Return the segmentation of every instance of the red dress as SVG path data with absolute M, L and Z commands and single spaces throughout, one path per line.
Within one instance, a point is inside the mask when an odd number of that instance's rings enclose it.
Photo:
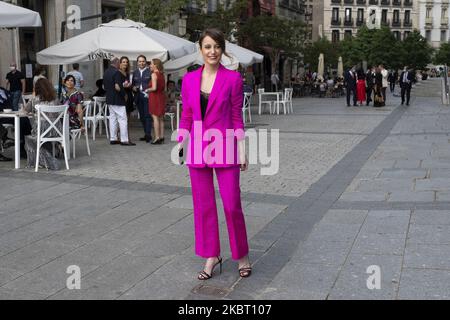
M 360 78 L 357 82 L 357 101 L 361 103 L 365 101 L 366 101 L 366 87 L 365 80 L 361 79 Z
M 159 72 L 155 72 L 157 79 L 157 90 L 149 93 L 149 111 L 151 115 L 158 116 L 164 116 L 165 112 L 166 101 L 165 90 L 165 80 L 164 75 Z M 149 89 L 152 87 L 152 81 L 150 81 Z

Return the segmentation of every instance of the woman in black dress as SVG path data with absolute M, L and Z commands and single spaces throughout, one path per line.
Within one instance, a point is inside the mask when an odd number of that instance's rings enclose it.
M 385 103 L 383 98 L 381 89 L 382 87 L 382 79 L 383 77 L 379 68 L 377 68 L 376 71 L 375 77 L 374 96 L 374 107 L 381 107 L 385 106 Z

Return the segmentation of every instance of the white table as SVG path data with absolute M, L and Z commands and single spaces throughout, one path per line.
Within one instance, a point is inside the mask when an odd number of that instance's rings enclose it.
M 283 93 L 281 92 L 262 92 L 257 94 L 259 94 L 259 114 L 261 114 L 261 105 L 263 96 L 267 96 L 274 95 L 276 96 L 276 101 L 278 106 L 277 111 L 278 116 L 279 114 L 279 106 L 280 96 L 282 100 L 282 97 Z
M 23 117 L 28 117 L 28 115 L 23 113 L 20 113 L 16 111 L 16 112 L 7 113 L 1 112 L 0 113 L 0 118 L 14 118 L 14 124 L 15 132 L 14 136 L 15 142 L 15 169 L 20 169 L 20 118 Z

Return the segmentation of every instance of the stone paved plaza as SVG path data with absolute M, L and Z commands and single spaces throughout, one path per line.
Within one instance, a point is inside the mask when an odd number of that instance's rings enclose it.
M 248 128 L 280 130 L 280 163 L 278 175 L 260 176 L 261 165 L 253 165 L 240 179 L 254 271 L 249 279 L 239 279 L 236 263 L 231 260 L 222 208 L 219 204 L 224 273 L 206 282 L 197 281 L 196 276 L 204 261 L 194 255 L 192 204 L 187 167 L 173 165 L 169 159 L 174 142 L 158 146 L 138 142 L 136 147 L 110 146 L 104 135 L 91 142 L 92 157 L 87 156 L 82 140 L 78 143 L 77 158 L 70 161 L 71 171 L 48 172 L 42 169 L 37 174 L 31 169 L 12 170 L 13 163 L 0 163 L 0 299 L 450 299 L 450 107 L 440 104 L 440 79 L 432 79 L 419 83 L 413 90 L 412 106 L 400 106 L 400 99 L 388 93 L 388 107 L 376 109 L 369 107 L 345 107 L 345 98 L 300 98 L 294 100 L 294 115 L 257 115 L 257 105 L 253 105 L 253 122 Z M 67 266 L 76 265 L 81 268 L 81 290 L 66 289 Z M 369 266 L 379 266 L 381 288 L 370 290 L 367 285 Z M 133 122 L 131 136 L 136 141 L 141 135 L 140 124 Z M 12 156 L 13 149 L 8 149 L 4 155 Z M 165 136 L 169 141 L 170 129 Z

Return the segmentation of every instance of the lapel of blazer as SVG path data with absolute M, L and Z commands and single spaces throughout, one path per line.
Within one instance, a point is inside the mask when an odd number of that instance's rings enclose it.
M 214 103 L 222 89 L 225 82 L 226 72 L 225 68 L 220 64 L 212 90 L 208 101 L 208 105 L 206 111 L 205 118 L 205 120 L 207 116 L 211 111 L 212 108 L 213 110 Z
M 193 111 L 195 113 L 199 115 L 199 119 L 201 119 L 201 115 L 200 96 L 201 84 L 202 72 L 203 68 L 199 68 L 198 70 L 192 72 L 196 73 L 193 76 L 194 80 L 192 84 L 192 88 L 193 92 L 189 94 L 192 94 L 192 99 L 193 104 L 195 107 Z

